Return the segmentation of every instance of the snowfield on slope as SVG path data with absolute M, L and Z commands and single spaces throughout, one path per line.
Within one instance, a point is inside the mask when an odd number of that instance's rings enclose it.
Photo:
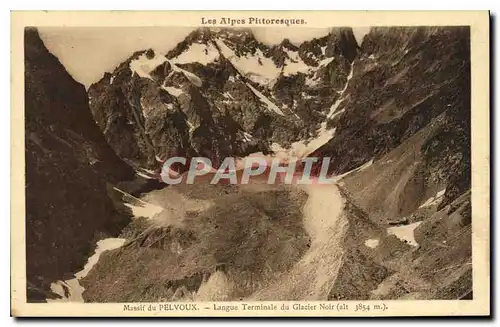
M 237 56 L 231 48 L 226 45 L 222 39 L 217 39 L 216 42 L 220 49 L 222 54 L 226 57 L 241 74 L 256 83 L 263 85 L 270 85 L 276 81 L 280 73 L 280 69 L 276 66 L 272 60 L 264 55 L 260 49 L 256 50 L 255 54 L 251 55 L 247 54 L 241 57 Z
M 116 249 L 122 246 L 126 240 L 119 238 L 107 238 L 97 242 L 97 247 L 93 255 L 88 260 L 83 269 L 75 274 L 75 278 L 65 281 L 58 281 L 51 284 L 51 290 L 62 298 L 58 299 L 47 299 L 47 303 L 64 302 L 84 302 L 82 294 L 85 289 L 80 285 L 79 280 L 84 279 L 98 261 L 101 254 L 106 251 Z M 65 288 L 67 289 L 68 295 L 65 294 Z
M 283 70 L 283 74 L 284 76 L 288 76 L 293 75 L 299 73 L 303 73 L 307 74 L 311 71 L 311 67 L 304 63 L 300 57 L 298 53 L 298 51 L 294 51 L 286 49 L 285 50 L 285 51 L 288 57 L 285 60 Z
M 436 205 L 438 205 L 441 201 L 446 191 L 446 189 L 444 189 L 440 191 L 433 197 L 431 197 L 421 205 L 418 207 L 421 208 L 430 207 Z
M 153 80 L 150 74 L 157 67 L 167 61 L 169 62 L 171 66 L 173 71 L 180 72 L 184 74 L 191 82 L 198 87 L 202 87 L 202 81 L 199 77 L 192 73 L 177 66 L 175 60 L 168 60 L 164 55 L 156 54 L 152 59 L 147 58 L 146 54 L 143 54 L 136 59 L 131 61 L 129 65 L 132 74 L 136 74 L 142 78 L 147 78 Z
M 192 73 L 188 71 L 181 68 L 171 61 L 169 61 L 173 70 L 174 71 L 183 73 L 189 81 L 193 84 L 198 87 L 201 87 L 202 85 L 202 81 L 199 77 Z
M 348 76 L 347 75 L 347 80 L 345 84 L 343 89 L 339 92 L 339 97 L 336 102 L 332 105 L 329 112 L 327 116 L 328 120 L 333 118 L 344 111 L 344 109 L 338 112 L 336 112 L 339 106 L 345 98 L 343 96 L 348 87 L 349 83 L 353 76 L 354 68 L 354 61 L 351 65 L 350 72 Z

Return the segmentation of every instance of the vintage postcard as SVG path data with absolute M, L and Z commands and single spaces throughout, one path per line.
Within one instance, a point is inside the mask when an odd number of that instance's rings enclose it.
M 61 12 L 12 12 L 12 218 L 11 308 L 12 316 L 156 316 L 209 317 L 472 316 L 490 315 L 489 12 L 321 12 L 313 11 L 209 12 Z

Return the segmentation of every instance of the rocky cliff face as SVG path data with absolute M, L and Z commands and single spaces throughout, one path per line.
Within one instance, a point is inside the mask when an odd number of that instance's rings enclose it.
M 370 295 L 374 298 L 445 299 L 472 298 L 470 171 L 470 114 L 471 110 L 470 79 L 469 28 L 375 28 L 365 37 L 361 47 L 361 55 L 354 62 L 354 74 L 345 93 L 347 97 L 338 105 L 335 136 L 316 152 L 334 157 L 334 163 L 330 168 L 332 172 L 341 173 L 362 166 L 342 180 L 341 184 L 355 205 L 366 212 L 371 220 L 382 226 L 397 226 L 416 238 L 413 246 L 400 244 L 395 237 L 382 238 L 379 247 L 381 261 L 388 270 L 388 276 Z
M 416 133 L 425 129 L 430 132 L 420 137 L 426 139 L 414 153 L 421 153 L 424 161 L 420 170 L 427 182 L 435 184 L 448 184 L 449 192 L 454 189 L 452 198 L 466 190 L 470 180 L 470 153 L 470 76 L 469 33 L 468 28 L 375 28 L 365 37 L 361 47 L 361 54 L 354 62 L 354 74 L 336 111 L 337 120 L 328 122 L 336 127 L 335 137 L 317 151 L 333 156 L 334 162 L 331 168 L 333 172 L 341 173 L 352 169 L 372 159 L 376 161 L 402 144 L 411 145 L 406 142 Z M 463 182 L 460 186 L 458 180 Z
M 25 90 L 26 194 L 26 244 L 28 292 L 28 301 L 44 300 L 51 281 L 65 278 L 82 268 L 95 243 L 95 239 L 109 233 L 117 233 L 127 220 L 118 214 L 107 196 L 106 181 L 115 181 L 131 178 L 134 171 L 119 159 L 106 142 L 100 130 L 93 120 L 87 104 L 88 100 L 84 87 L 73 79 L 59 62 L 45 47 L 36 29 L 27 28 L 25 32 Z

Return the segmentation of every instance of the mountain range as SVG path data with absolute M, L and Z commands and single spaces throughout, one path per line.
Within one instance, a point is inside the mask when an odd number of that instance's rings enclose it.
M 98 238 L 119 236 L 127 241 L 123 247 L 105 253 L 83 281 L 85 300 L 99 302 L 204 299 L 455 299 L 472 297 L 470 177 L 470 35 L 467 27 L 373 27 L 358 45 L 351 28 L 333 28 L 328 35 L 298 44 L 286 40 L 271 46 L 258 41 L 250 30 L 199 28 L 164 55 L 148 49 L 134 53 L 86 91 L 45 48 L 35 29 L 26 31 L 26 88 L 28 295 L 34 300 L 49 296 L 50 282 L 64 279 L 81 265 Z M 257 152 L 282 157 L 331 156 L 329 172 L 340 180 L 332 191 L 312 190 L 300 191 L 274 186 L 258 190 L 227 186 L 194 185 L 177 188 L 165 187 L 154 178 L 168 156 L 209 157 L 216 168 L 227 155 L 243 157 Z M 162 207 L 163 211 L 148 218 L 135 219 L 140 200 Z M 43 262 L 39 252 L 44 250 L 52 260 Z M 130 193 L 125 200 L 112 187 Z M 316 231 L 319 214 L 324 228 Z M 333 207 L 319 208 L 330 201 Z

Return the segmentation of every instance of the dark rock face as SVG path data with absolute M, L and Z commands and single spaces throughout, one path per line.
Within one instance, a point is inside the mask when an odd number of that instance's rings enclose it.
M 450 130 L 455 130 L 456 135 L 444 135 L 445 131 L 436 132 L 436 141 L 458 139 L 466 148 L 470 147 L 469 127 L 470 123 L 470 73 L 469 32 L 467 28 L 375 28 L 365 37 L 361 47 L 362 55 L 355 60 L 353 77 L 336 112 L 344 111 L 337 119 L 329 123 L 337 127 L 336 136 L 327 144 L 317 151 L 331 154 L 335 161 L 331 169 L 338 173 L 348 171 L 373 158 L 377 159 L 388 153 L 424 127 L 433 122 L 441 115 L 448 121 L 444 125 Z
M 393 222 L 410 223 L 421 222 L 414 232 L 418 247 L 413 247 L 402 243 L 393 236 L 381 238 L 378 250 L 379 261 L 388 269 L 388 274 L 371 294 L 358 294 L 358 298 L 387 299 L 452 299 L 467 298 L 472 292 L 470 189 L 470 139 L 470 74 L 469 29 L 460 27 L 448 28 L 375 28 L 365 37 L 361 47 L 361 55 L 355 59 L 353 76 L 337 109 L 338 115 L 328 123 L 337 128 L 334 137 L 315 153 L 332 157 L 333 163 L 330 168 L 332 172 L 343 173 L 372 160 L 372 165 L 353 172 L 342 180 L 342 185 L 357 206 L 369 214 L 371 220 L 382 226 L 388 226 Z M 337 299 L 343 294 L 340 286 L 331 290 Z M 349 274 L 359 274 L 362 268 L 355 271 L 351 269 Z M 429 204 L 434 197 L 439 198 L 434 204 Z M 350 295 L 359 290 L 347 290 Z
M 59 62 L 45 47 L 36 29 L 27 28 L 25 32 L 25 87 L 26 193 L 26 228 L 28 301 L 43 300 L 51 282 L 66 278 L 83 267 L 99 233 L 107 232 L 116 234 L 125 223 L 124 218 L 117 213 L 106 193 L 106 180 L 113 181 L 121 180 L 133 177 L 133 170 L 121 161 L 107 144 L 101 132 L 93 120 L 87 104 L 87 97 L 84 87 L 72 79 Z
M 331 171 L 341 174 L 373 159 L 377 166 L 350 184 L 363 186 L 367 211 L 376 216 L 380 213 L 388 220 L 409 214 L 440 188 L 446 188 L 445 199 L 440 206 L 444 206 L 470 188 L 470 74 L 469 29 L 458 27 L 454 28 L 375 28 L 365 37 L 361 47 L 363 55 L 355 60 L 353 77 L 337 110 L 340 114 L 337 119 L 330 121 L 337 129 L 334 137 L 316 152 L 332 157 Z M 405 196 L 396 199 L 391 183 L 399 182 L 401 177 L 405 181 L 398 184 Z M 376 178 L 387 173 L 390 177 L 384 179 Z

